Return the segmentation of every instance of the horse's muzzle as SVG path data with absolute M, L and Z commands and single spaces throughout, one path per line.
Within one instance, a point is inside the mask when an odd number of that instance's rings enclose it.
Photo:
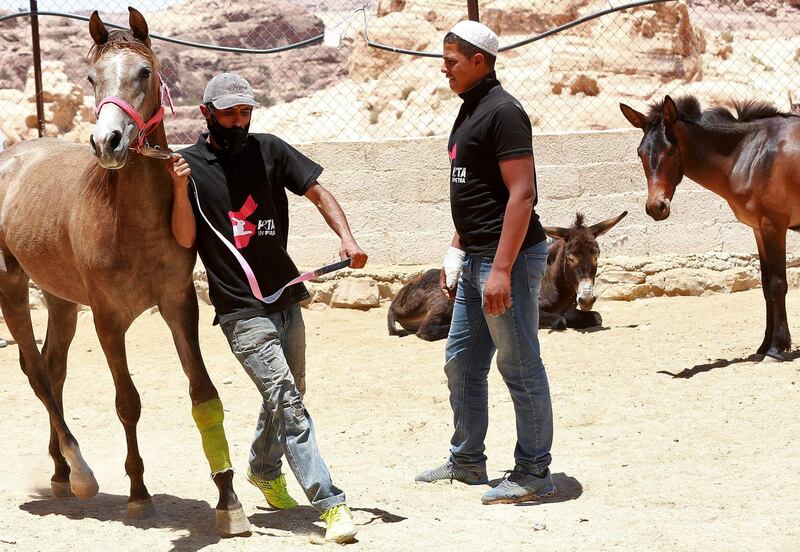
M 646 212 L 652 218 L 657 221 L 663 220 L 669 217 L 670 211 L 670 201 L 663 198 L 659 198 L 651 201 L 649 199 L 646 204 Z
M 97 137 L 94 132 L 90 138 L 90 144 L 94 154 L 98 159 L 99 163 L 103 168 L 110 169 L 117 169 L 121 168 L 125 165 L 127 158 L 129 145 L 133 127 L 129 126 L 124 132 L 116 129 L 109 132 L 102 133 Z
M 577 300 L 579 308 L 584 311 L 589 311 L 592 307 L 596 300 L 596 296 L 594 294 L 594 284 L 593 279 L 591 280 L 585 278 L 580 281 L 577 292 Z

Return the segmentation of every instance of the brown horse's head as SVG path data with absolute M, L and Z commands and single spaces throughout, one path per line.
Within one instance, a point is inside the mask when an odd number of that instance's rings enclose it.
M 160 107 L 159 82 L 157 61 L 150 47 L 147 23 L 141 13 L 129 7 L 130 16 L 129 20 L 130 30 L 118 30 L 108 31 L 96 11 L 91 14 L 89 26 L 94 45 L 90 52 L 91 62 L 88 79 L 94 88 L 97 120 L 90 142 L 100 164 L 106 169 L 119 169 L 125 165 L 129 149 L 136 143 L 140 133 L 141 122 L 149 120 Z
M 549 227 L 544 228 L 546 235 L 557 240 L 564 240 L 563 249 L 554 261 L 563 263 L 563 271 L 556 267 L 556 278 L 564 278 L 569 286 L 575 290 L 577 301 L 580 308 L 585 311 L 590 310 L 596 300 L 594 293 L 594 286 L 597 269 L 597 263 L 600 250 L 596 238 L 609 230 L 627 215 L 627 210 L 620 215 L 606 220 L 588 227 L 583 225 L 583 215 L 578 213 L 574 224 L 571 228 Z
M 657 221 L 665 219 L 670 215 L 670 206 L 676 187 L 683 177 L 683 165 L 678 140 L 673 128 L 678 119 L 678 109 L 672 98 L 666 96 L 663 102 L 655 105 L 647 116 L 624 104 L 620 104 L 621 112 L 632 125 L 643 130 L 644 135 L 637 152 L 641 160 L 646 175 L 648 187 L 648 197 L 646 205 L 646 213 Z

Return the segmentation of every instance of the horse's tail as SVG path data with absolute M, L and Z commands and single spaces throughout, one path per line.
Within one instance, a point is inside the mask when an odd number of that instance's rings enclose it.
M 391 304 L 387 315 L 387 322 L 389 335 L 392 336 L 397 335 L 396 323 L 395 314 L 393 307 Z

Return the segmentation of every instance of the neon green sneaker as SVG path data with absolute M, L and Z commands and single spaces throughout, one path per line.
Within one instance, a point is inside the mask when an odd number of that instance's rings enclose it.
M 326 527 L 325 540 L 335 542 L 340 544 L 353 541 L 357 532 L 351 512 L 345 504 L 341 503 L 330 508 L 321 514 L 320 519 L 326 522 Z
M 247 473 L 247 480 L 256 487 L 261 490 L 269 505 L 275 509 L 286 510 L 292 509 L 298 506 L 297 501 L 292 498 L 288 493 L 285 477 L 283 474 L 272 480 L 266 480 L 254 474 L 248 466 Z

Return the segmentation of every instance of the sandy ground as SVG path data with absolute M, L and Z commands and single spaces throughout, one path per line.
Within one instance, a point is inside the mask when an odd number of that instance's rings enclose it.
M 763 299 L 759 290 L 737 294 L 600 303 L 606 325 L 598 332 L 541 333 L 555 411 L 554 477 L 561 493 L 544 504 L 482 506 L 479 499 L 486 487 L 414 484 L 414 473 L 445 460 L 452 425 L 442 364 L 443 344 L 385 335 L 386 308 L 365 312 L 339 310 L 305 311 L 309 344 L 308 407 L 315 420 L 321 449 L 337 483 L 346 490 L 359 529 L 357 549 L 372 551 L 421 550 L 610 550 L 797 551 L 800 547 L 800 428 L 800 361 L 756 364 L 747 360 L 762 337 Z M 212 505 L 217 498 L 190 414 L 187 386 L 161 317 L 143 314 L 128 334 L 130 367 L 144 402 L 139 434 L 147 484 L 160 513 L 146 521 L 127 522 L 124 432 L 115 415 L 113 387 L 88 314 L 82 314 L 72 352 L 65 396 L 67 419 L 99 481 L 101 494 L 89 501 L 53 498 L 48 483 L 52 468 L 47 452 L 48 427 L 45 413 L 18 367 L 16 346 L 0 349 L 0 426 L 5 477 L 0 484 L 0 550 L 120 551 L 287 550 L 336 547 L 310 544 L 322 534 L 322 524 L 308 503 L 291 512 L 270 511 L 256 489 L 237 476 L 237 489 L 254 528 L 251 537 L 220 540 L 215 533 Z M 258 403 L 256 391 L 230 353 L 219 329 L 211 327 L 212 310 L 202 307 L 202 349 L 226 408 L 226 425 L 236 469 L 243 474 Z M 496 482 L 511 465 L 515 438 L 511 402 L 495 369 L 490 379 L 490 429 L 487 441 L 490 475 Z M 800 293 L 789 295 L 789 312 L 800 311 Z M 34 317 L 41 336 L 46 314 L 38 310 Z M 800 317 L 792 317 L 792 332 L 800 337 Z M 300 498 L 298 484 L 289 475 L 290 490 Z

